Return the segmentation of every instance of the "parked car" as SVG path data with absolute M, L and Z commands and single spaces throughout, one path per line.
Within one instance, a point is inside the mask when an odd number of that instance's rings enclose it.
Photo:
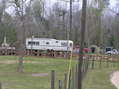
M 110 54 L 115 55 L 119 54 L 119 51 L 116 49 L 114 49 L 110 51 L 105 52 L 107 53 L 105 54 Z

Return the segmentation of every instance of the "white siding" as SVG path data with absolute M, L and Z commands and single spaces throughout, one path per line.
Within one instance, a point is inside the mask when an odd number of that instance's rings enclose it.
M 26 41 L 26 48 L 29 49 L 42 50 L 46 50 L 50 49 L 51 51 L 51 49 L 57 51 L 67 51 L 67 48 L 68 50 L 68 51 L 72 51 L 73 47 L 70 46 L 70 44 L 71 42 L 73 46 L 73 42 L 69 40 L 70 41 L 64 40 L 58 40 L 54 39 L 40 38 L 27 38 Z M 28 42 L 39 42 L 39 45 L 29 45 Z M 62 42 L 66 43 L 67 44 L 68 42 L 68 46 L 66 45 L 63 46 L 62 44 L 61 46 Z M 58 41 L 58 43 L 55 42 Z M 45 44 L 48 43 L 50 44 Z M 69 47 L 70 48 L 68 48 L 68 47 Z

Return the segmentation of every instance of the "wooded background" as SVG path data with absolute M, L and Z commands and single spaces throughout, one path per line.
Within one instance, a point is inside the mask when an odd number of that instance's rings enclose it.
M 81 6 L 81 0 L 74 0 L 72 3 L 72 28 L 70 31 L 70 20 L 70 11 L 69 6 L 70 2 L 65 0 L 58 0 L 54 3 L 50 2 L 51 3 L 46 3 L 49 1 L 45 0 L 0 0 L 0 45 L 3 41 L 4 36 L 8 37 L 7 38 L 7 42 L 12 46 L 16 45 L 20 40 L 21 39 L 28 37 L 32 37 L 32 36 L 44 38 L 46 38 L 67 39 L 67 31 L 70 34 L 69 39 L 74 41 L 75 45 L 79 44 L 80 42 L 80 27 L 81 11 L 82 13 Z M 119 4 L 118 0 L 117 3 L 113 9 L 110 5 L 109 0 L 88 0 L 87 12 L 87 16 L 86 21 L 87 19 L 86 28 L 85 47 L 87 47 L 91 45 L 96 45 L 101 47 L 112 46 L 116 48 L 119 48 L 119 41 L 118 37 L 119 33 L 118 27 L 119 28 Z M 52 4 L 52 5 L 49 4 L 53 3 Z

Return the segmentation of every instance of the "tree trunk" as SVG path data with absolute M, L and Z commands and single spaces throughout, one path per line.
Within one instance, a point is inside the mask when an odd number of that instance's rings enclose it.
M 24 1 L 22 0 L 21 12 L 22 12 L 20 17 L 21 23 L 20 30 L 19 28 L 19 33 L 17 34 L 20 34 L 19 40 L 20 44 L 19 49 L 19 59 L 18 62 L 19 60 L 18 67 L 18 72 L 23 72 L 23 59 L 25 52 L 25 31 L 24 18 L 24 10 L 23 12 L 24 6 Z
M 78 67 L 78 87 L 77 85 L 78 88 L 76 89 L 82 89 L 82 73 L 83 59 L 83 52 L 84 44 L 85 40 L 84 42 L 85 38 L 85 34 L 86 24 L 86 12 L 87 0 L 83 0 L 82 11 L 81 25 L 81 39 L 80 43 L 81 41 L 79 54 Z
M 19 39 L 20 43 L 19 48 L 18 52 L 19 50 L 19 58 L 18 62 L 19 60 L 18 67 L 18 72 L 23 72 L 23 59 L 25 52 L 25 33 L 24 22 L 22 22 L 22 27 L 20 28 L 23 28 L 19 30 L 22 30 L 18 33 L 21 35 Z

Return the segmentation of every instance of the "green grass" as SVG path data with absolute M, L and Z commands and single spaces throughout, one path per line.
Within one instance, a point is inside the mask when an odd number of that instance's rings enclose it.
M 83 85 L 83 89 L 115 89 L 117 88 L 113 85 L 112 84 L 110 81 L 111 74 L 116 71 L 119 71 L 119 64 L 117 63 L 110 62 L 109 65 L 108 69 L 107 66 L 106 62 L 104 62 L 102 63 L 102 67 L 100 70 L 99 63 L 100 62 L 95 62 L 95 69 L 90 70 L 92 69 L 90 69 L 85 78 L 83 82 L 84 84 Z
M 117 89 L 114 87 L 115 86 L 111 84 L 110 79 L 110 74 L 112 73 L 113 69 L 109 69 L 107 72 L 107 69 L 102 69 L 104 70 L 97 70 L 89 71 L 89 72 L 86 77 L 86 79 L 84 81 L 85 85 L 84 83 L 84 88 L 82 89 Z
M 63 80 L 64 74 L 64 73 L 68 72 L 68 65 L 69 61 L 68 60 L 60 59 L 45 58 L 31 57 L 25 57 L 24 60 L 27 61 L 34 62 L 32 63 L 26 63 L 25 61 L 24 66 L 24 73 L 20 73 L 22 74 L 16 72 L 17 68 L 17 64 L 15 63 L 8 64 L 2 63 L 0 63 L 0 80 L 2 83 L 4 88 L 7 89 L 49 89 L 50 87 L 50 76 L 51 70 L 55 70 L 56 72 L 56 80 L 61 79 Z M 5 61 L 7 62 L 9 60 L 14 61 L 18 60 L 18 57 L 10 56 L 0 56 L 0 61 Z M 48 73 L 48 76 L 42 77 L 36 77 L 32 76 L 32 73 Z M 57 80 L 56 82 L 58 82 Z
M 50 89 L 50 76 L 51 70 L 55 70 L 56 72 L 56 87 L 58 83 L 58 80 L 64 80 L 64 73 L 68 72 L 68 68 L 69 60 L 59 59 L 48 58 L 30 57 L 25 57 L 24 60 L 25 60 L 24 67 L 24 73 L 20 73 L 16 72 L 17 68 L 17 63 L 15 63 L 14 61 L 17 61 L 18 59 L 18 57 L 12 56 L 0 56 L 0 81 L 2 84 L 4 89 Z M 96 68 L 94 70 L 90 70 L 87 75 L 85 79 L 84 80 L 83 89 L 116 89 L 111 83 L 109 80 L 110 76 L 110 74 L 118 69 L 118 67 L 113 67 L 113 64 L 110 64 L 110 68 L 106 68 L 105 64 L 102 65 L 104 65 L 103 67 L 105 68 L 99 69 L 98 67 L 98 63 L 96 63 Z M 48 73 L 48 76 L 40 77 L 36 77 L 32 76 L 32 73 Z M 7 64 L 3 62 L 5 62 L 9 61 L 7 60 L 13 61 L 14 63 L 9 63 Z M 75 61 L 73 61 L 73 66 L 75 63 Z M 58 89 L 57 87 L 56 89 Z M 31 62 L 33 63 L 30 63 Z

